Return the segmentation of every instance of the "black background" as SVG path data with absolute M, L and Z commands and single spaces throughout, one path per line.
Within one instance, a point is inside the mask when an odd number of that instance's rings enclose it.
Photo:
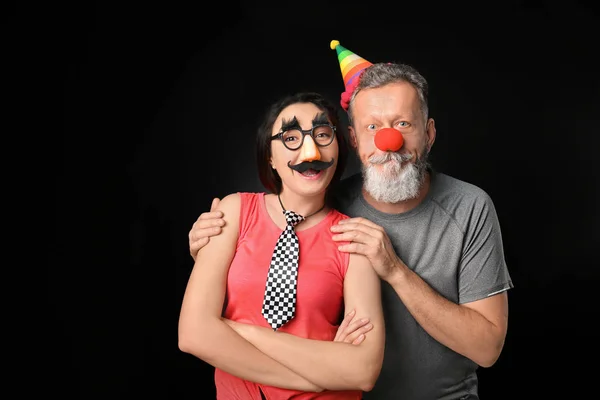
M 419 69 L 430 83 L 430 110 L 438 129 L 431 160 L 437 169 L 480 186 L 493 197 L 500 219 L 508 265 L 516 288 L 509 292 L 511 320 L 503 354 L 493 368 L 480 370 L 482 399 L 575 395 L 594 387 L 598 340 L 595 328 L 598 282 L 598 170 L 597 166 L 599 101 L 598 8 L 591 2 L 510 1 L 501 3 L 366 3 L 352 6 L 344 2 L 308 1 L 268 6 L 230 3 L 107 3 L 62 5 L 51 10 L 52 28 L 45 32 L 58 73 L 53 79 L 64 93 L 64 159 L 56 176 L 58 245 L 62 266 L 49 273 L 50 303 L 58 349 L 48 376 L 57 375 L 48 390 L 83 399 L 156 397 L 174 399 L 214 398 L 211 366 L 177 350 L 177 324 L 179 309 L 192 260 L 188 252 L 187 234 L 195 219 L 210 206 L 211 199 L 232 192 L 262 190 L 255 171 L 253 149 L 255 129 L 265 106 L 281 95 L 302 90 L 317 90 L 336 100 L 344 89 L 335 52 L 328 48 L 331 39 L 372 62 L 403 61 Z M 357 171 L 355 159 L 347 173 Z

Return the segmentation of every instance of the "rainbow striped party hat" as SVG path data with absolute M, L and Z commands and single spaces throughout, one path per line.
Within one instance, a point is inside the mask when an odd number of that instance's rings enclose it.
M 362 71 L 366 68 L 372 65 L 372 63 L 357 55 L 351 51 L 340 45 L 339 41 L 333 39 L 330 43 L 330 48 L 336 51 L 346 91 L 342 95 L 341 105 L 347 111 L 349 99 L 358 83 L 358 79 Z

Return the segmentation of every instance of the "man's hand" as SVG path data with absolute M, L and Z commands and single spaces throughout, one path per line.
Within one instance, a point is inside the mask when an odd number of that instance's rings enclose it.
M 363 218 L 350 218 L 341 221 L 337 224 L 331 227 L 331 231 L 337 233 L 331 238 L 335 241 L 346 241 L 350 243 L 339 246 L 339 250 L 345 252 L 361 254 L 368 258 L 372 266 L 382 280 L 388 280 L 394 273 L 403 268 L 408 268 L 396 255 L 390 240 L 383 228 L 368 220 Z
M 215 211 L 220 201 L 218 198 L 214 198 L 211 205 L 210 212 L 205 212 L 200 215 L 193 225 L 188 235 L 190 254 L 195 261 L 199 250 L 205 246 L 209 241 L 211 236 L 217 235 L 221 233 L 221 228 L 225 223 L 223 219 L 223 213 L 220 211 Z
M 345 315 L 344 319 L 338 328 L 334 341 L 348 343 L 357 345 L 363 342 L 366 337 L 366 333 L 370 331 L 373 327 L 367 318 L 353 320 L 355 313 L 355 309 Z

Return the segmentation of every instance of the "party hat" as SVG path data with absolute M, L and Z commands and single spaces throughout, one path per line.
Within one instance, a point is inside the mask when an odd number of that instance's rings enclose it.
M 340 45 L 339 41 L 333 39 L 330 43 L 330 48 L 336 51 L 346 91 L 342 95 L 341 105 L 347 111 L 349 100 L 358 82 L 358 78 L 364 69 L 372 65 L 372 63 L 357 55 L 351 51 Z

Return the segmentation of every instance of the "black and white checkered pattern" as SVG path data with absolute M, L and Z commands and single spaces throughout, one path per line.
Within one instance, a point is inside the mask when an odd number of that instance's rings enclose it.
M 304 220 L 304 217 L 289 210 L 284 210 L 287 226 L 281 234 L 278 240 L 273 253 L 268 274 L 265 293 L 262 310 L 263 315 L 274 330 L 278 329 L 294 317 L 296 305 L 296 297 L 297 277 L 299 257 L 299 243 L 298 238 L 294 230 L 295 225 Z

